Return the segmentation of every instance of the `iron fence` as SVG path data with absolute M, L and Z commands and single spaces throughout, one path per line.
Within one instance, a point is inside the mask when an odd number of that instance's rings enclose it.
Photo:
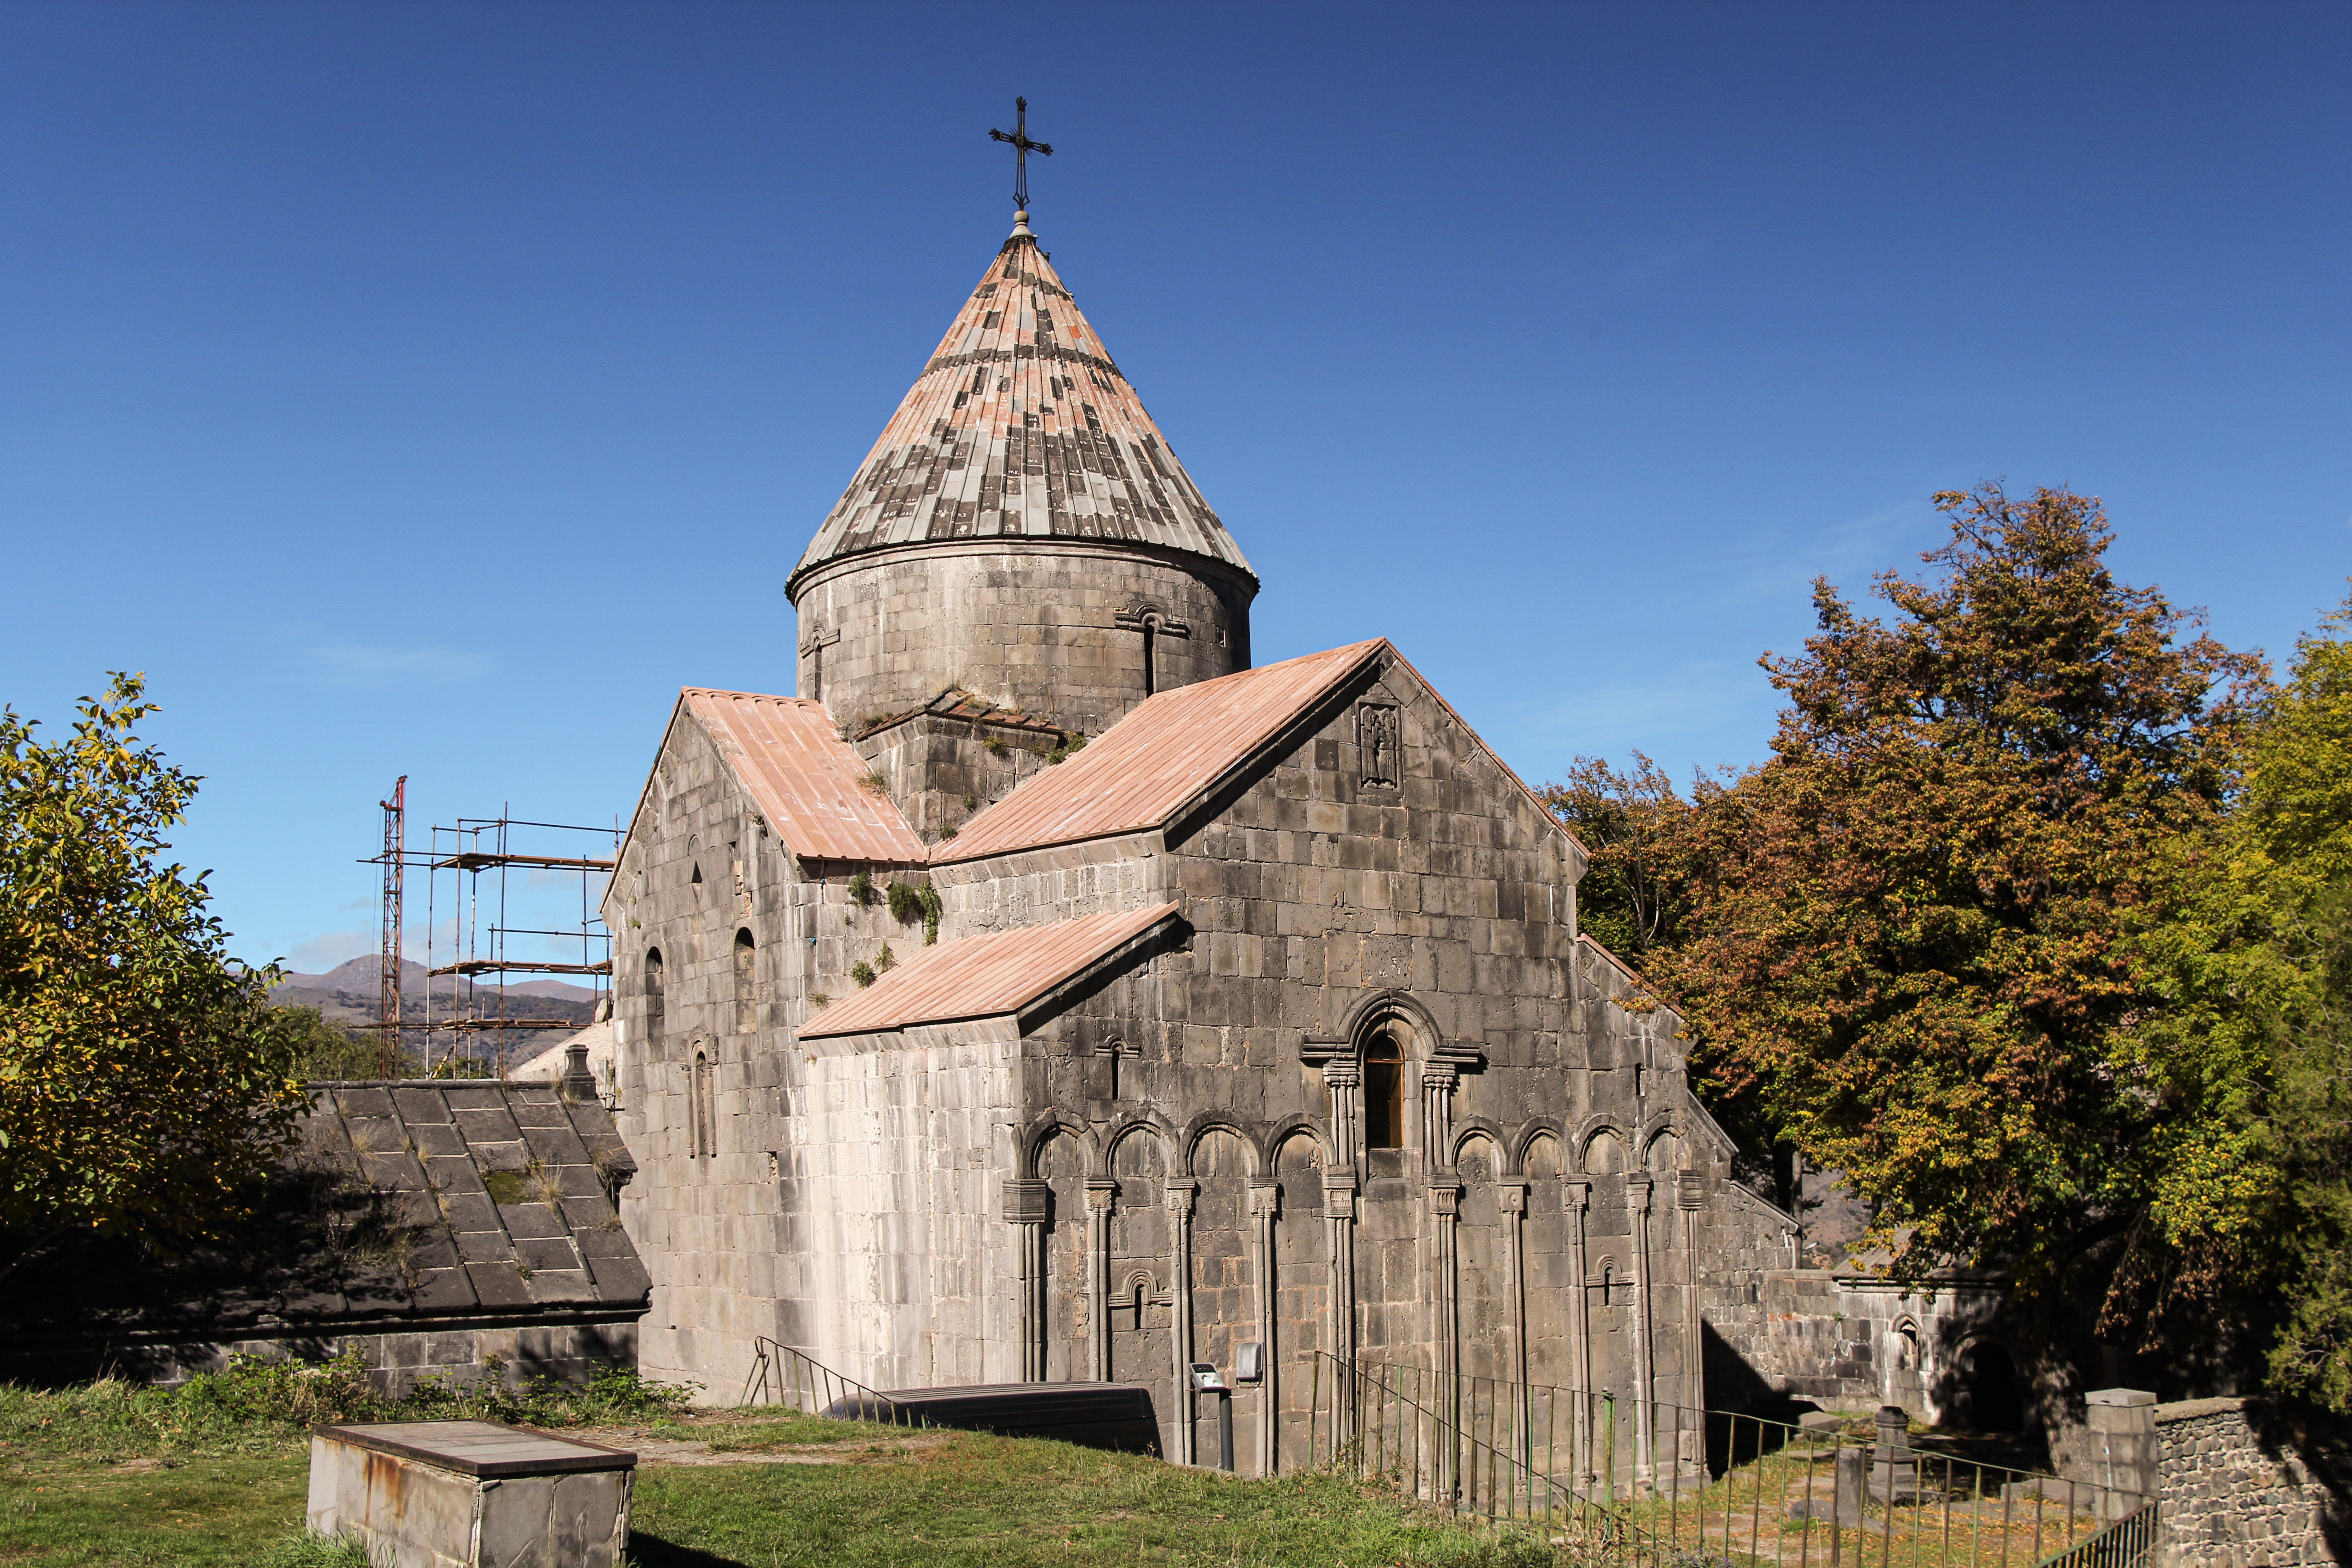
M 1354 1468 L 1444 1509 L 1544 1525 L 1570 1554 L 1643 1568 L 1727 1568 L 1736 1563 L 1829 1568 L 2137 1568 L 2156 1539 L 2151 1500 L 1974 1458 L 1961 1443 L 1886 1427 L 1859 1432 L 1844 1422 L 1794 1425 L 1743 1413 L 1710 1412 L 1578 1390 L 1342 1360 L 1323 1352 L 1317 1359 L 1310 1398 L 1313 1460 Z

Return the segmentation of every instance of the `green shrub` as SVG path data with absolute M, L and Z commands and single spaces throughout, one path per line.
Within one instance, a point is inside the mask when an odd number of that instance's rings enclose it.
M 873 966 L 864 961 L 858 961 L 851 966 L 850 976 L 856 985 L 862 988 L 872 985 L 876 978 L 876 973 Z
M 847 885 L 848 895 L 852 901 L 861 907 L 870 905 L 874 897 L 874 886 L 872 877 L 868 871 L 862 869 L 852 878 Z
M 916 885 L 894 879 L 887 888 L 887 907 L 892 917 L 901 924 L 911 923 L 923 913 L 922 897 Z

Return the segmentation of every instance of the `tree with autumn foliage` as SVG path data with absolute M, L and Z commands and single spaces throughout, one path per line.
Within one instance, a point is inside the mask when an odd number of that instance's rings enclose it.
M 2128 1027 L 2159 1002 L 2133 958 L 2131 932 L 2153 903 L 2180 897 L 2178 847 L 2215 832 L 2266 674 L 2260 659 L 2228 651 L 2155 591 L 2118 584 L 2104 561 L 2112 536 L 2096 500 L 2053 489 L 2018 499 L 1990 486 L 1937 497 L 1951 529 L 1925 581 L 1882 574 L 1875 587 L 1895 616 L 1873 618 L 1817 582 L 1817 630 L 1801 655 L 1762 661 L 1787 700 L 1769 762 L 1726 784 L 1702 781 L 1686 805 L 1657 813 L 1646 860 L 1670 880 L 1650 901 L 1679 911 L 1670 939 L 1644 958 L 1647 978 L 1692 1027 L 1694 1068 L 1709 1089 L 1845 1179 L 1871 1205 L 1899 1275 L 1997 1258 L 2035 1280 L 2102 1247 L 2112 1256 L 2189 1151 L 2242 1137 L 2241 1109 L 2200 1065 Z
M 205 877 L 160 861 L 200 782 L 169 763 L 134 731 L 154 710 L 138 677 L 116 673 L 104 698 L 83 700 L 70 737 L 44 744 L 35 722 L 0 707 L 0 1275 L 78 1233 L 96 1232 L 171 1246 L 221 1235 L 245 1215 L 257 1180 L 289 1144 L 304 1100 L 290 1078 L 294 1042 L 266 1004 L 275 968 L 247 969 L 229 959 Z

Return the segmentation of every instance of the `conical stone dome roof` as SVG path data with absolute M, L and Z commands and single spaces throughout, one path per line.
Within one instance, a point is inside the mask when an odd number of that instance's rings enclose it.
M 1057 538 L 1129 542 L 1206 557 L 1254 576 L 1243 553 L 1193 483 L 1024 222 L 1003 247 L 800 562 L 786 592 L 824 563 L 898 545 L 966 539 Z

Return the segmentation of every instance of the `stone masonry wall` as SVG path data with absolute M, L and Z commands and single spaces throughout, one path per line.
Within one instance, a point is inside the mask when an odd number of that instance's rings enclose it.
M 2158 1568 L 2281 1568 L 2345 1561 L 2347 1456 L 2340 1432 L 2255 1399 L 2215 1398 L 2158 1405 L 2154 1413 L 2159 1449 L 2158 1485 L 2163 1524 Z
M 1017 548 L 992 549 L 972 540 L 847 560 L 819 569 L 797 591 L 799 696 L 816 698 L 843 724 L 903 712 L 953 687 L 1089 735 L 1098 734 L 1144 699 L 1142 630 L 1118 622 L 1122 612 L 1155 615 L 1164 623 L 1153 638 L 1154 689 L 1165 689 L 1250 668 L 1248 607 L 1255 584 L 1202 557 L 1149 554 L 1135 545 L 1089 547 L 1080 542 L 1024 539 Z
M 1051 1376 L 1087 1367 L 1086 1184 L 1101 1181 L 1113 1252 L 1109 1363 L 1150 1383 L 1179 1452 L 1171 1333 L 1190 1330 L 1193 1357 L 1224 1366 L 1242 1340 L 1269 1341 L 1270 1379 L 1234 1398 L 1238 1462 L 1298 1445 L 1314 1354 L 1335 1344 L 1327 1308 L 1332 1216 L 1346 1214 L 1356 1348 L 1366 1360 L 1633 1394 L 1643 1351 L 1662 1403 L 1699 1404 L 1686 1351 L 1697 1328 L 1693 1247 L 1754 1223 L 1727 1215 L 1729 1144 L 1686 1098 L 1672 1016 L 1627 1007 L 1622 972 L 1574 940 L 1574 847 L 1410 669 L 1394 666 L 1341 694 L 1250 781 L 1154 846 L 1150 836 L 939 868 L 950 936 L 1173 900 L 1186 911 L 1191 940 L 1150 952 L 1027 1025 L 1023 1114 L 1033 1131 L 1021 1175 L 1045 1185 L 1044 1363 Z M 1368 998 L 1410 1021 L 1402 1148 L 1370 1148 L 1360 1074 L 1336 1090 L 1321 1061 L 1355 1061 Z M 1139 1258 L 1119 1239 L 1148 1218 L 1154 1245 L 1172 1248 L 1166 1189 L 1181 1187 L 1190 1321 L 1169 1317 L 1171 1257 Z M 1396 753 L 1376 763 L 1360 745 L 1366 706 L 1395 713 Z M 1585 1278 L 1571 1270 L 1570 1193 L 1589 1193 Z M 1594 1325 L 1581 1361 L 1570 1342 L 1574 1293 L 1585 1295 Z

